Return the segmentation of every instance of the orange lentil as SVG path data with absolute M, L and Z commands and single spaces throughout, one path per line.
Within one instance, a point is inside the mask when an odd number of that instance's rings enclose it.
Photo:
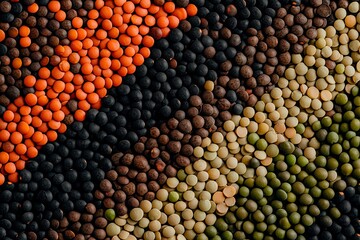
M 65 85 L 65 89 L 63 90 L 67 93 L 71 93 L 74 92 L 74 85 L 71 83 L 66 83 Z
M 118 38 L 120 31 L 119 32 L 118 28 L 114 27 L 112 29 L 108 31 L 108 36 L 111 38 Z
M 23 138 L 22 134 L 20 132 L 14 131 L 16 132 L 11 133 L 10 140 L 13 144 L 18 144 L 22 142 Z
M 87 94 L 81 89 L 77 89 L 75 93 L 77 99 L 81 100 L 85 100 L 87 96 Z
M 2 164 L 6 164 L 9 160 L 9 154 L 6 152 L 0 152 L 0 163 Z
M 155 25 L 156 24 L 156 20 L 153 16 L 149 15 L 147 15 L 144 20 L 145 24 L 150 27 Z
M 140 25 L 142 24 L 143 18 L 137 15 L 132 15 L 130 21 L 131 19 L 131 23 L 139 26 Z
M 56 110 L 53 114 L 53 119 L 57 121 L 62 121 L 65 117 L 65 115 L 63 111 L 59 110 L 57 112 Z
M 50 120 L 48 123 L 48 127 L 54 130 L 58 129 L 60 126 L 60 122 L 54 120 Z
M 24 98 L 22 97 L 18 97 L 20 98 L 16 98 L 13 102 L 15 105 L 15 106 L 19 107 L 23 106 L 25 102 L 24 103 Z
M 10 174 L 15 173 L 16 169 L 16 167 L 14 163 L 13 162 L 9 162 L 5 164 L 4 170 L 8 173 Z
M 5 38 L 6 36 L 4 31 L 0 29 L 0 42 L 2 42 Z
M 3 185 L 5 182 L 5 177 L 1 172 L 0 174 L 0 185 Z
M 154 41 L 153 37 L 149 36 L 144 36 L 142 42 L 142 44 L 146 47 L 152 47 L 154 45 Z
M 87 37 L 87 33 L 85 29 L 79 28 L 81 29 L 77 29 L 78 35 L 78 40 L 81 40 L 79 41 L 83 40 Z
M 17 131 L 18 131 L 23 134 L 24 134 L 28 133 L 29 129 L 29 125 L 26 123 L 22 121 L 23 122 L 20 122 L 17 126 Z
M 99 95 L 94 92 L 89 94 L 88 94 L 86 99 L 88 103 L 89 102 L 90 104 L 94 104 L 100 100 Z M 82 109 L 84 110 L 83 107 Z
M 132 1 L 127 1 L 123 4 L 122 8 L 123 7 L 124 12 L 128 13 L 132 13 L 134 11 L 135 7 L 134 3 L 130 2 Z
M 168 13 L 170 13 L 174 12 L 175 8 L 175 4 L 172 2 L 166 2 L 163 6 L 164 10 Z
M 130 64 L 132 65 L 128 66 L 128 74 L 133 74 L 136 70 L 136 66 L 134 64 Z
M 62 22 L 66 19 L 66 15 L 65 11 L 61 10 L 55 13 L 55 19 L 60 22 Z
M 78 108 L 84 110 L 84 111 L 88 111 L 90 108 L 91 107 L 89 103 L 85 100 L 82 100 L 78 102 Z
M 69 71 L 70 69 L 70 65 L 68 61 L 61 61 L 59 64 L 59 69 L 64 72 Z
M 63 123 L 62 122 L 58 130 L 59 133 L 63 133 L 67 130 L 67 126 Z
M 119 68 L 121 69 L 118 70 L 119 75 L 123 77 L 126 76 L 128 71 L 126 67 L 123 66 Z
M 8 175 L 7 177 L 9 182 L 14 183 L 18 182 L 18 179 L 19 177 L 17 172 L 15 172 L 13 173 Z
M 56 12 L 60 10 L 61 6 L 59 1 L 53 0 L 49 2 L 48 5 L 48 9 L 53 12 Z
M 156 14 L 160 9 L 160 7 L 153 4 L 151 4 L 151 5 L 148 9 L 149 13 L 154 14 Z
M 27 87 L 32 87 L 34 86 L 36 82 L 36 78 L 32 75 L 29 75 L 25 77 L 24 80 L 24 85 Z
M 120 58 L 120 61 L 122 65 L 123 66 L 127 67 L 131 65 L 132 61 L 132 58 L 124 55 Z
M 107 93 L 107 89 L 105 88 L 101 88 L 103 89 L 98 89 L 96 92 L 99 96 L 101 98 L 105 97 Z
M 3 142 L 8 141 L 10 137 L 10 133 L 6 130 L 0 130 L 0 141 Z
M 27 37 L 30 33 L 30 28 L 24 25 L 20 27 L 19 30 L 19 35 L 22 37 Z
M 149 0 L 141 0 L 140 2 L 140 6 L 144 8 L 150 8 L 151 4 L 151 1 Z
M 38 98 L 38 104 L 41 106 L 43 106 L 47 104 L 48 102 L 48 97 L 46 96 L 41 96 L 39 97 Z
M 186 10 L 182 8 L 177 8 L 177 10 L 176 8 L 172 14 L 174 16 L 178 17 L 179 20 L 184 20 L 186 18 L 187 14 Z
M 6 128 L 6 129 L 10 134 L 16 131 L 17 125 L 15 122 L 12 122 L 8 124 Z
M 62 79 L 65 83 L 71 82 L 74 77 L 74 74 L 72 72 L 69 71 L 65 72 L 65 73 Z
M 23 170 L 25 167 L 25 161 L 23 160 L 19 160 L 15 162 L 16 169 L 19 170 Z M 26 153 L 25 151 L 24 155 Z M 16 177 L 17 179 L 17 176 Z
M 51 73 L 49 69 L 44 67 L 42 67 L 38 72 L 38 76 L 43 79 L 45 79 L 49 78 Z
M 40 60 L 40 65 L 43 66 L 47 66 L 50 61 L 49 57 L 46 56 L 44 57 Z
M 163 17 L 159 17 L 157 20 L 157 24 L 160 28 L 164 28 L 168 26 L 169 25 L 169 21 L 167 17 L 165 16 L 161 16 Z
M 130 23 L 132 14 L 128 13 L 126 13 L 122 15 L 123 19 L 123 22 L 127 24 L 128 23 Z
M 123 6 L 123 4 L 127 1 L 125 0 L 114 0 L 114 4 L 117 6 L 121 6 L 119 7 Z
M 139 66 L 143 64 L 144 62 L 144 56 L 138 53 L 134 55 L 133 61 L 134 65 Z
M 72 19 L 72 26 L 76 28 L 81 28 L 83 26 L 83 22 L 82 18 L 78 17 L 76 17 Z
M 32 136 L 32 140 L 37 143 L 42 141 L 43 139 L 43 133 L 39 132 L 41 131 L 36 131 Z
M 100 11 L 100 16 L 105 19 L 110 19 L 113 14 L 113 10 L 109 7 L 107 6 L 105 6 L 101 8 Z
M 120 47 L 120 43 L 118 41 L 114 40 L 111 40 L 107 42 L 107 48 L 111 51 L 115 51 L 119 49 Z
M 46 135 L 49 141 L 52 142 L 56 140 L 57 138 L 57 133 L 53 130 L 51 130 L 47 132 Z
M 14 118 L 12 122 L 8 124 L 14 124 L 15 126 L 15 130 L 16 128 L 16 123 L 18 123 L 21 119 L 21 117 L 18 113 L 14 113 Z M 9 128 L 9 125 L 8 126 Z
M 111 18 L 112 25 L 115 27 L 120 27 L 123 23 L 123 17 L 119 14 L 114 14 Z
M 135 8 L 135 11 L 136 15 L 137 15 L 143 18 L 149 14 L 148 9 L 138 6 Z
M 119 60 L 117 59 L 112 59 L 111 62 L 111 70 L 115 71 L 119 69 L 121 66 L 121 64 Z
M 79 62 L 80 58 L 79 54 L 77 53 L 74 53 L 70 54 L 70 55 L 68 59 L 70 63 L 75 64 Z
M 111 20 L 107 19 L 103 20 L 101 26 L 103 27 L 101 28 L 107 31 L 107 32 L 111 29 L 112 29 L 113 26 Z
M 186 6 L 186 11 L 189 16 L 194 16 L 196 15 L 198 10 L 196 6 L 193 4 L 188 4 L 187 8 Z
M 147 47 L 142 47 L 139 52 L 140 52 L 140 53 L 144 58 L 148 58 L 150 55 L 150 49 Z
M 89 63 L 84 63 L 86 64 L 82 65 L 81 70 L 83 74 L 90 74 L 92 72 L 93 68 L 93 66 Z
M 24 37 L 20 38 L 20 45 L 23 47 L 29 47 L 31 44 L 31 39 L 28 37 Z
M 111 61 L 110 58 L 107 58 L 105 57 L 101 59 L 100 60 L 99 64 L 102 69 L 109 69 L 111 65 Z
M 28 115 L 24 116 L 22 116 L 21 120 L 24 122 L 28 124 L 31 124 L 32 120 L 32 116 Z
M 83 110 L 79 109 L 75 111 L 74 118 L 78 121 L 84 121 L 85 119 L 86 114 L 85 113 Z
M 102 69 L 97 65 L 95 65 L 93 70 L 93 74 L 96 76 L 100 76 L 102 72 Z
M 31 112 L 31 107 L 27 106 L 21 106 L 19 110 L 19 111 L 22 116 L 26 116 L 30 114 Z M 33 101 L 34 99 L 31 100 L 30 98 L 30 101 Z M 36 97 L 36 101 L 38 100 Z
M 111 51 L 110 51 L 107 49 L 102 49 L 100 52 L 100 57 L 103 58 L 107 58 L 111 56 Z M 96 60 L 92 60 L 95 61 L 100 59 L 94 59 Z
M 55 81 L 52 87 L 53 90 L 58 93 L 64 91 L 65 87 L 65 83 L 63 81 L 59 80 L 60 81 Z
M 163 8 L 160 8 L 158 12 L 155 14 L 155 18 L 157 19 L 161 17 L 166 17 L 168 15 L 164 10 Z
M 127 46 L 131 43 L 131 39 L 128 35 L 124 34 L 121 34 L 119 38 L 120 45 L 123 46 Z
M 25 134 L 24 135 L 25 141 L 24 141 L 26 145 L 27 138 L 28 139 L 33 135 L 35 131 L 33 127 L 31 126 L 29 126 L 29 131 Z
M 16 112 L 18 108 L 17 107 L 15 104 L 12 103 L 8 105 L 8 110 L 13 111 L 11 112 Z M 21 96 L 20 98 L 22 98 Z
M 47 81 L 42 79 L 40 79 L 36 81 L 35 85 L 35 89 L 41 91 L 45 90 L 47 87 Z
M 37 156 L 38 154 L 38 150 L 34 147 L 29 147 L 27 152 L 27 156 L 30 158 L 33 158 Z
M 126 48 L 124 52 L 125 52 L 125 55 L 131 57 L 135 55 L 135 53 L 136 53 L 134 48 L 130 46 Z
M 38 130 L 44 133 L 46 133 L 48 131 L 48 127 L 46 122 L 43 122 L 38 128 Z
M 164 37 L 164 38 L 168 36 L 170 32 L 170 28 L 166 27 L 167 28 L 163 28 L 161 29 L 162 33 L 162 37 Z
M 102 73 L 104 77 L 111 77 L 113 75 L 113 71 L 110 69 L 105 69 L 101 71 L 103 72 Z
M 46 135 L 44 133 L 43 138 L 43 140 L 37 144 L 39 145 L 42 146 L 40 145 L 45 145 L 48 141 L 48 139 Z
M 27 7 L 28 12 L 32 13 L 36 13 L 39 9 L 39 8 L 38 4 L 34 3 L 30 5 Z
M 126 32 L 127 32 L 127 33 L 130 37 L 134 37 L 138 35 L 139 34 L 139 30 L 137 26 L 133 25 L 129 26 Z
M 20 155 L 22 155 L 26 153 L 27 149 L 26 145 L 22 143 L 21 143 L 17 145 L 16 144 L 15 151 L 16 153 Z
M 43 122 L 47 122 L 51 120 L 52 118 L 52 112 L 50 110 L 47 109 L 43 110 L 40 114 L 40 118 L 41 118 Z
M 70 95 L 64 92 L 63 92 L 59 94 L 59 100 L 63 103 L 67 103 L 67 100 L 68 102 L 71 98 Z
M 179 20 L 176 16 L 170 16 L 168 17 L 169 23 L 169 27 L 172 28 L 176 28 L 179 24 L 180 21 Z
M 68 31 L 68 35 L 67 35 L 69 40 L 73 41 L 77 39 L 78 37 L 78 33 L 75 29 L 71 29 Z
M 96 39 L 103 40 L 107 38 L 107 33 L 106 31 L 102 29 L 98 29 L 95 34 L 95 36 L 98 38 Z
M 95 88 L 100 89 L 98 88 L 103 88 L 105 85 L 105 80 L 101 77 L 96 77 L 94 81 Z
M 11 110 L 6 110 L 3 115 L 3 119 L 7 122 L 11 122 L 14 118 L 14 112 L 10 111 Z
M 141 35 L 137 35 L 133 37 L 132 38 L 131 40 L 132 44 L 136 45 L 140 45 L 142 41 L 143 37 Z
M 139 28 L 139 33 L 144 36 L 148 34 L 150 29 L 148 29 L 150 28 L 144 25 L 141 25 Z
M 95 91 L 95 87 L 93 83 L 89 82 L 86 82 L 83 86 L 83 88 L 84 92 L 89 93 L 91 93 Z
M 60 110 L 62 106 L 60 101 L 58 100 L 60 99 L 54 99 L 50 101 L 48 107 L 49 105 L 50 111 L 51 109 L 54 113 L 55 112 Z
M 40 118 L 36 116 L 34 116 L 32 122 L 32 126 L 36 127 L 37 128 L 41 126 L 42 122 L 41 118 Z
M 93 19 L 89 19 L 87 22 L 87 27 L 90 29 L 96 29 L 98 27 L 98 23 L 94 20 Z

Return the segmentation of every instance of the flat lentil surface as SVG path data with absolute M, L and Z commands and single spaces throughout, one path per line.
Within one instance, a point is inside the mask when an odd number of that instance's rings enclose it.
M 360 239 L 359 215 L 360 139 L 359 41 L 360 7 L 358 1 L 304 0 L 287 1 L 249 0 L 152 0 L 80 1 L 76 0 L 0 1 L 0 186 L 0 239 L 73 239 L 77 240 L 162 239 Z

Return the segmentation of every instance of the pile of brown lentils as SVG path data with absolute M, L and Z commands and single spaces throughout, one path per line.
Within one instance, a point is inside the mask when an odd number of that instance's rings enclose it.
M 89 109 L 83 122 L 68 118 L 68 129 L 57 140 L 42 147 L 37 157 L 27 160 L 24 170 L 19 171 L 19 182 L 0 185 L 0 239 L 74 239 L 78 240 L 173 239 L 219 240 L 246 239 L 360 239 L 359 209 L 360 205 L 360 85 L 360 54 L 360 5 L 358 1 L 302 0 L 174 0 L 174 6 L 192 11 L 196 5 L 197 12 L 184 20 L 163 39 L 158 39 L 150 50 L 150 55 L 135 72 L 124 77 L 122 84 L 109 90 L 99 109 Z M 0 1 L 0 115 L 18 96 L 34 92 L 33 88 L 24 86 L 23 81 L 26 76 L 36 73 L 43 66 L 57 66 L 61 60 L 54 50 L 58 45 L 69 45 L 68 32 L 72 27 L 72 19 L 79 16 L 86 25 L 88 13 L 103 4 L 103 0 L 59 0 L 61 11 L 66 12 L 66 19 L 60 23 L 57 14 L 49 11 L 55 0 Z M 172 1 L 116 0 L 108 3 L 115 13 L 118 6 L 140 5 L 132 10 L 140 14 L 141 6 L 150 3 L 160 6 Z M 28 37 L 35 40 L 27 47 L 23 31 L 29 31 Z M 148 33 L 156 38 L 160 29 L 154 28 Z M 70 67 L 72 73 L 79 74 L 80 65 Z M 125 19 L 127 13 L 116 12 Z

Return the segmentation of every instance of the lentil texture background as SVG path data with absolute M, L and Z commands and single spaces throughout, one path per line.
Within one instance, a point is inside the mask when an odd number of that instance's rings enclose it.
M 73 239 L 77 240 L 174 239 L 220 240 L 226 239 L 360 239 L 359 213 L 360 143 L 360 64 L 360 5 L 358 1 L 338 0 L 130 0 L 39 0 L 7 0 L 0 3 L 0 239 Z

